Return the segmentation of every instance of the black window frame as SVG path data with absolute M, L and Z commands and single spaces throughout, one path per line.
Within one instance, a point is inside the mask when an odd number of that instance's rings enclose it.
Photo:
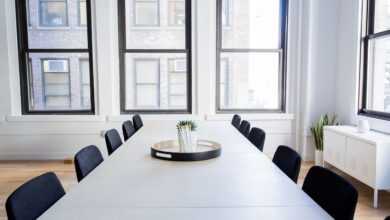
M 390 113 L 386 112 L 372 110 L 367 108 L 368 88 L 369 60 L 369 47 L 370 41 L 375 39 L 382 38 L 387 36 L 390 37 L 390 29 L 378 32 L 375 32 L 375 0 L 366 0 L 362 9 L 362 27 L 361 50 L 361 61 L 359 81 L 359 104 L 358 115 L 360 115 L 379 119 L 390 120 Z
M 118 26 L 119 58 L 120 80 L 120 104 L 121 114 L 192 114 L 192 10 L 192 0 L 185 0 L 185 11 L 186 15 L 185 26 L 185 49 L 127 49 L 126 42 L 126 0 L 118 0 Z M 138 54 L 168 54 L 181 53 L 186 55 L 187 73 L 187 104 L 186 109 L 126 109 L 126 74 L 125 57 L 127 53 Z M 132 93 L 127 95 L 133 95 Z
M 16 19 L 18 43 L 19 72 L 20 76 L 21 107 L 21 113 L 24 115 L 95 115 L 94 83 L 93 64 L 93 52 L 92 29 L 91 0 L 87 0 L 87 33 L 88 43 L 87 48 L 74 48 L 70 49 L 60 48 L 42 48 L 30 49 L 28 43 L 28 29 L 26 5 L 26 0 L 15 0 L 16 12 Z M 30 108 L 28 75 L 29 71 L 28 63 L 29 57 L 29 53 L 83 53 L 88 54 L 90 73 L 90 82 L 91 108 L 86 110 L 81 109 L 73 110 L 31 110 Z
M 222 33 L 224 27 L 222 23 L 222 15 L 223 5 L 222 7 L 223 0 L 217 0 L 217 14 L 216 22 L 217 20 L 216 28 L 217 26 L 216 49 L 216 99 L 215 106 L 217 114 L 234 113 L 238 112 L 247 113 L 286 113 L 286 99 L 287 95 L 286 91 L 287 79 L 287 55 L 288 33 L 289 2 L 289 0 L 280 0 L 280 30 L 279 49 L 255 49 L 223 48 L 222 43 Z M 220 101 L 221 96 L 220 83 L 220 68 L 221 63 L 220 61 L 222 53 L 226 53 L 227 52 L 231 53 L 262 52 L 275 52 L 277 51 L 281 53 L 279 63 L 279 69 L 281 78 L 279 84 L 281 93 L 279 99 L 280 104 L 280 108 L 276 109 L 252 109 L 230 108 L 226 109 L 221 108 Z

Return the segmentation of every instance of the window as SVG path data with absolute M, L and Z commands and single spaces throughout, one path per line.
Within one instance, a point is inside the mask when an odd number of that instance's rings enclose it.
M 280 112 L 285 110 L 285 64 L 287 31 L 286 27 L 287 21 L 287 0 L 282 0 L 278 1 L 258 0 L 218 0 L 217 9 L 217 28 L 217 112 L 236 111 L 267 111 Z M 222 27 L 228 25 L 228 30 Z M 234 14 L 230 13 L 234 7 Z
M 229 62 L 228 58 L 221 58 L 220 69 L 220 81 L 219 79 L 221 92 L 220 96 L 221 102 L 221 107 L 223 108 L 227 106 L 229 106 L 229 96 L 230 98 L 229 91 Z
M 168 62 L 169 75 L 168 82 L 168 99 L 169 107 L 174 108 L 185 108 L 186 104 L 186 60 L 184 59 L 169 59 Z
M 360 113 L 370 116 L 387 118 L 390 119 L 390 9 L 390 2 L 383 0 L 367 0 L 367 4 L 365 5 L 366 17 L 364 24 L 363 22 L 362 57 L 362 73 L 361 82 Z
M 32 26 L 30 14 L 30 9 L 31 11 L 30 6 L 31 8 L 30 4 L 30 0 L 26 0 L 26 6 L 27 20 L 28 27 L 31 27 Z
M 70 80 L 69 65 L 69 61 L 65 59 L 42 59 L 43 81 L 44 104 L 47 108 L 56 109 L 64 109 L 69 108 L 70 104 Z
M 135 75 L 135 108 L 154 108 L 159 107 L 159 96 L 160 66 L 160 59 L 134 59 L 135 72 L 134 77 Z
M 221 18 L 222 26 L 225 27 L 229 27 L 231 23 L 231 15 L 232 17 L 231 4 L 232 4 L 231 0 L 224 0 L 223 4 L 222 5 Z
M 86 0 L 79 0 L 78 3 L 79 10 L 78 11 L 78 22 L 79 26 L 86 26 L 87 24 L 87 18 L 86 11 L 87 13 L 86 7 L 87 9 Z
M 190 0 L 162 0 L 158 1 L 146 0 L 118 0 L 119 10 L 119 36 L 120 59 L 121 87 L 121 111 L 124 113 L 134 112 L 151 113 L 187 113 L 191 112 L 191 32 L 190 28 L 191 16 Z M 152 8 L 152 5 L 163 5 L 161 15 L 166 16 L 160 18 L 163 22 L 159 28 L 145 26 L 140 29 L 137 23 L 130 22 L 138 19 L 134 17 L 147 17 L 151 15 L 151 10 L 145 10 L 138 6 L 139 3 L 147 3 L 148 7 Z M 171 25 L 183 27 L 177 28 L 172 28 Z M 137 10 L 134 14 L 133 6 Z
M 87 25 L 85 30 L 75 29 L 53 29 L 49 31 L 36 28 L 28 28 L 27 19 L 27 14 L 28 0 L 15 0 L 18 19 L 18 36 L 20 80 L 21 84 L 22 114 L 94 114 L 93 88 L 92 59 L 92 45 L 90 33 L 90 9 L 89 0 L 85 1 L 86 7 L 78 9 L 85 11 L 81 14 L 87 15 L 86 22 Z M 38 17 L 43 18 L 47 24 L 52 25 L 65 24 L 63 17 L 60 12 L 63 8 L 67 12 L 67 1 L 57 0 L 36 0 L 40 12 L 44 12 L 44 15 L 38 16 L 38 10 L 31 10 L 29 11 L 32 18 Z M 77 21 L 78 17 L 77 12 L 78 8 L 75 0 L 74 6 L 69 14 L 72 15 L 71 20 Z M 29 4 L 34 4 L 31 0 Z
M 68 26 L 67 5 L 67 0 L 39 0 L 39 10 L 40 22 L 40 26 L 45 27 L 61 27 Z
M 134 0 L 134 15 L 135 13 L 134 20 L 134 24 L 137 26 L 159 26 L 159 0 Z
M 80 59 L 79 62 L 80 71 L 80 75 L 81 81 L 80 79 L 81 98 L 80 102 L 83 109 L 89 109 L 91 104 L 91 98 L 90 91 L 91 89 L 90 84 L 90 80 L 89 63 L 88 59 Z
M 185 24 L 185 1 L 183 0 L 171 0 L 168 2 L 169 10 L 168 8 L 169 18 L 169 25 L 172 26 L 184 26 Z

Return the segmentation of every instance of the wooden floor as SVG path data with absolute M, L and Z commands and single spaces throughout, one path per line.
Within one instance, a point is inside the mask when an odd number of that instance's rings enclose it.
M 14 189 L 27 180 L 38 175 L 48 171 L 53 171 L 58 175 L 66 190 L 77 184 L 73 164 L 66 164 L 61 161 L 46 161 L 41 162 L 0 162 L 0 219 L 6 219 L 6 215 L 4 206 L 6 198 Z M 356 181 L 349 177 L 345 177 L 359 190 L 359 199 L 355 216 L 355 219 L 360 220 L 383 220 L 385 216 L 390 215 L 390 193 L 384 191 L 380 192 L 380 200 L 378 209 L 372 209 L 372 190 L 366 186 Z M 309 169 L 313 164 L 308 162 L 303 164 L 301 170 L 299 180 L 299 184 L 301 185 L 306 174 Z

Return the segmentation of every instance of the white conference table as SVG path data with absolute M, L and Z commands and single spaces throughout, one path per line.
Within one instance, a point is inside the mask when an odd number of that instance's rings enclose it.
M 163 140 L 176 139 L 176 131 L 174 125 L 170 130 L 163 126 L 159 127 L 146 125 L 83 180 L 75 186 L 61 199 L 40 217 L 41 220 L 52 219 L 105 219 L 148 220 L 154 219 L 165 220 L 213 220 L 222 219 L 226 220 L 293 219 L 333 219 L 274 165 L 269 158 L 259 151 L 233 127 L 229 124 L 223 127 L 212 122 L 199 123 L 198 132 L 199 139 L 207 139 L 219 142 L 222 146 L 222 153 L 219 158 L 200 162 L 174 162 L 155 159 L 150 156 L 150 145 Z

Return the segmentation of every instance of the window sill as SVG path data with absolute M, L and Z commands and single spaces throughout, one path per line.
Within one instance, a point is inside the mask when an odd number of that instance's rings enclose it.
M 8 122 L 50 122 L 65 122 L 69 123 L 80 122 L 99 122 L 97 123 L 105 122 L 106 118 L 104 116 L 84 115 L 24 115 L 20 116 L 6 116 L 5 121 Z
M 294 120 L 294 116 L 293 114 L 281 113 L 266 113 L 262 114 L 239 114 L 244 120 L 257 121 L 268 121 L 283 120 L 281 121 L 288 120 Z M 232 118 L 234 114 L 218 114 L 216 115 L 206 115 L 206 120 L 211 121 L 230 121 Z
M 47 31 L 54 31 L 58 30 L 56 31 L 60 30 L 58 31 L 65 30 L 63 31 L 67 30 L 65 31 L 71 30 L 71 27 L 70 26 L 58 27 L 48 27 L 38 26 L 34 29 L 38 30 Z
M 188 120 L 192 120 L 199 121 L 205 119 L 201 117 L 202 116 L 187 114 L 182 114 L 162 115 L 157 114 L 153 115 L 150 115 L 140 114 L 143 120 L 148 121 L 169 121 Z M 110 122 L 123 122 L 127 120 L 132 120 L 133 113 L 129 115 L 109 116 L 107 117 L 107 121 Z

